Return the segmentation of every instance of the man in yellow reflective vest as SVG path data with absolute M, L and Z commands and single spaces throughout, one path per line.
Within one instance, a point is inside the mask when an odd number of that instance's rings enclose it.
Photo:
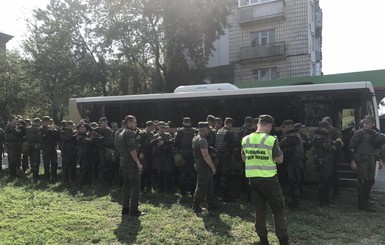
M 260 245 L 268 245 L 266 222 L 266 214 L 267 202 L 270 206 L 273 214 L 276 234 L 279 240 L 280 245 L 284 245 L 289 244 L 285 215 L 284 214 L 284 200 L 277 176 L 277 170 L 276 163 L 281 164 L 283 161 L 283 154 L 275 137 L 269 134 L 274 126 L 274 118 L 269 115 L 260 115 L 258 119 L 257 129 L 255 133 L 250 134 L 242 139 L 242 159 L 245 163 L 245 174 L 249 181 L 251 192 L 251 198 L 256 210 L 256 219 L 255 223 L 256 231 L 260 239 Z

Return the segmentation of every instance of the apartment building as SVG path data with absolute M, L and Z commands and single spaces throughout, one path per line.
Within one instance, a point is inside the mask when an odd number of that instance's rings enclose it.
M 1 54 L 5 55 L 6 51 L 6 43 L 14 37 L 9 35 L 8 35 L 4 33 L 0 32 L 0 54 Z
M 317 0 L 239 0 L 228 18 L 229 26 L 225 31 L 225 35 L 221 36 L 215 43 L 216 49 L 208 62 L 207 83 L 226 82 L 240 83 L 244 82 L 274 80 L 281 78 L 285 78 L 322 75 L 322 11 Z

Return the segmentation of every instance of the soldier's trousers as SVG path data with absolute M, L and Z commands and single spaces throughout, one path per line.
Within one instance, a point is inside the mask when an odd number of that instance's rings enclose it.
M 17 175 L 17 170 L 20 170 L 21 160 L 21 147 L 19 144 L 15 143 L 9 143 L 8 146 L 8 163 L 10 174 L 12 177 L 16 177 Z
M 283 239 L 288 237 L 285 215 L 284 214 L 284 200 L 282 192 L 277 176 L 273 177 L 267 178 L 254 177 L 249 179 L 250 186 L 251 190 L 251 196 L 252 202 L 255 206 L 256 218 L 255 225 L 256 231 L 259 237 L 267 237 L 266 218 L 267 202 L 270 206 L 273 214 L 276 234 L 279 239 Z
M 157 179 L 159 191 L 160 192 L 166 191 L 169 192 L 172 190 L 173 180 L 172 176 L 173 166 L 173 162 L 171 156 L 157 155 L 154 158 L 154 166 L 157 173 Z
M 139 201 L 141 177 L 138 169 L 137 166 L 121 166 L 122 174 L 123 178 L 122 199 L 122 208 L 125 209 L 129 208 L 129 213 L 134 213 L 138 212 L 138 205 Z
M 196 184 L 196 174 L 194 168 L 194 161 L 193 157 L 184 157 L 185 165 L 183 166 L 179 166 L 179 173 L 178 180 L 180 188 L 181 194 L 184 195 L 188 193 L 192 194 L 190 195 L 194 195 Z
M 292 205 L 294 205 L 293 207 L 297 206 L 299 201 L 300 192 L 301 182 L 303 178 L 303 171 L 304 167 L 303 164 L 302 159 L 293 159 L 292 161 L 288 162 L 287 167 L 287 171 L 289 183 Z
M 92 180 L 92 173 L 93 175 L 92 168 L 92 160 L 91 156 L 80 156 L 79 160 L 81 179 L 81 181 L 80 181 L 82 185 L 89 184 L 91 184 Z
M 56 181 L 57 179 L 57 165 L 58 167 L 57 158 L 57 154 L 56 147 L 53 145 L 47 145 L 42 149 L 42 153 L 44 165 L 44 176 L 47 180 L 51 180 Z
M 113 183 L 113 149 L 104 147 L 103 146 L 100 150 L 99 155 L 99 165 L 102 178 L 106 183 L 111 184 Z
M 334 164 L 332 159 L 328 158 L 320 167 L 319 172 L 319 184 L 318 188 L 319 194 L 318 192 L 319 198 L 319 203 L 321 206 L 328 203 L 329 201 L 330 189 L 332 181 Z
M 76 173 L 77 159 L 77 155 L 75 150 L 73 151 L 65 151 L 63 157 L 62 161 L 63 163 L 63 179 L 64 183 L 68 183 L 71 179 L 71 182 L 74 182 L 76 179 Z
M 376 160 L 374 156 L 361 156 L 361 158 L 359 162 L 357 162 L 357 167 L 358 183 L 357 187 L 358 203 L 358 207 L 361 208 L 367 208 L 369 205 L 369 197 L 372 186 L 375 182 Z
M 31 143 L 30 148 L 30 149 L 27 153 L 30 159 L 31 170 L 33 177 L 33 179 L 38 179 L 39 174 L 40 160 L 40 149 L 35 146 L 37 145 L 32 145 Z
M 22 154 L 22 171 L 25 173 L 29 167 L 29 162 L 31 159 L 30 151 L 29 150 L 27 151 L 23 151 Z
M 206 196 L 208 207 L 208 208 L 215 207 L 214 194 L 214 192 L 213 179 L 209 168 L 208 167 L 204 169 L 197 169 L 197 180 L 196 187 L 194 195 L 194 205 L 199 205 L 204 201 Z
M 217 173 L 214 178 L 215 178 L 216 182 L 215 183 L 215 188 L 216 190 L 220 189 L 221 190 L 223 199 L 229 198 L 230 194 L 230 184 L 231 178 L 232 158 L 232 153 L 230 152 L 218 152 L 217 158 L 218 162 Z
M 141 162 L 143 169 L 141 175 L 141 188 L 143 192 L 146 188 L 147 191 L 151 191 L 152 185 L 152 162 L 152 157 L 151 152 L 144 152 L 144 158 Z

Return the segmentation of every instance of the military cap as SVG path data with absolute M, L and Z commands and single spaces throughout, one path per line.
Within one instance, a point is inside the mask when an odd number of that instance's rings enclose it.
M 25 120 L 24 118 L 24 122 L 29 123 L 31 123 L 31 120 L 28 118 L 26 118 Z
M 90 125 L 92 127 L 97 127 L 98 125 L 98 123 L 96 122 L 91 122 Z
M 74 124 L 72 120 L 68 120 L 70 121 L 67 121 L 66 125 L 74 125 Z
M 9 119 L 9 121 L 11 121 L 15 119 L 17 119 L 16 115 L 11 115 Z
M 366 115 L 363 120 L 364 120 L 364 123 L 371 122 L 371 123 L 375 123 L 375 121 L 376 121 L 374 116 L 368 115 Z
M 112 128 L 114 126 L 118 126 L 117 122 L 112 122 L 111 124 Z
M 225 124 L 232 123 L 235 121 L 230 117 L 226 117 L 224 122 Z
M 165 126 L 165 122 L 163 121 L 159 121 L 158 124 L 158 126 L 163 127 Z
M 189 117 L 184 117 L 183 120 L 182 124 L 185 126 L 191 126 L 191 118 Z
M 290 125 L 294 125 L 294 124 L 293 120 L 285 120 L 284 122 L 283 120 L 281 127 L 282 127 Z
M 295 123 L 293 127 L 296 129 L 305 128 L 306 126 L 300 123 Z
M 319 123 L 319 128 L 330 128 L 330 126 L 329 122 L 325 121 L 322 121 L 322 119 Z
M 43 121 L 39 118 L 35 118 L 34 117 L 33 122 L 41 122 Z
M 253 123 L 253 118 L 249 116 L 246 116 L 244 119 L 244 123 Z
M 274 124 L 274 118 L 272 116 L 265 114 L 263 115 L 261 115 L 257 118 L 259 119 L 258 122 L 261 123 L 265 123 Z
M 198 128 L 208 128 L 209 129 L 210 128 L 208 122 L 199 122 L 198 124 Z
M 44 116 L 42 119 L 43 122 L 52 121 L 52 119 L 48 116 Z
M 78 128 L 85 127 L 86 129 L 86 125 L 84 124 L 78 124 L 76 127 L 78 131 L 80 129 Z
M 160 120 L 155 120 L 153 121 L 155 125 L 158 125 L 159 121 Z
M 207 122 L 215 122 L 215 117 L 212 115 L 208 115 L 206 119 Z
M 327 117 L 323 117 L 321 121 L 327 121 L 331 126 L 332 124 L 332 120 L 328 115 Z
M 222 123 L 222 119 L 220 117 L 216 117 L 215 120 L 215 122 Z
M 147 121 L 145 125 L 146 125 L 146 127 L 154 126 L 155 125 L 153 121 L 149 120 L 151 121 Z
M 107 117 L 101 117 L 99 120 L 99 124 L 101 122 L 108 121 Z

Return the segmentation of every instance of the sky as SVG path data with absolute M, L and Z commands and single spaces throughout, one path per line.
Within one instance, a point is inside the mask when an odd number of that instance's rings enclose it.
M 383 24 L 385 24 L 385 0 L 320 0 L 320 4 L 323 12 L 323 30 L 322 34 L 323 38 L 322 50 L 323 54 L 323 65 L 322 70 L 325 75 L 330 74 L 370 70 L 385 69 L 385 34 Z M 44 8 L 49 2 L 49 0 L 0 0 L 0 32 L 15 36 L 7 45 L 7 49 L 14 49 L 19 47 L 27 32 L 25 22 L 25 18 L 30 18 L 32 14 L 32 9 L 37 7 Z

